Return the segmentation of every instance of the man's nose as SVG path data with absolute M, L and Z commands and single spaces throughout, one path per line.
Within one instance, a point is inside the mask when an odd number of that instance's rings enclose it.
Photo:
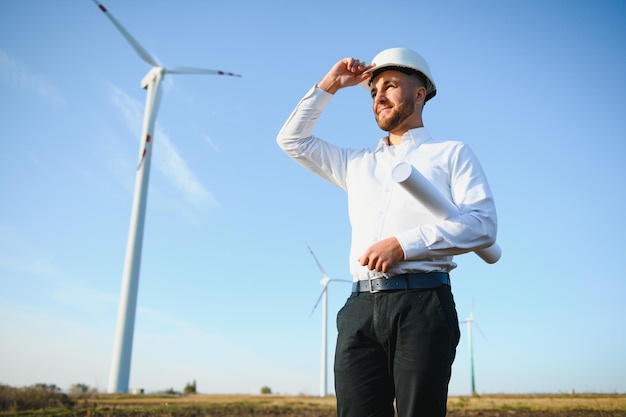
M 384 93 L 380 92 L 376 94 L 374 98 L 374 104 L 383 103 L 385 103 L 387 100 L 386 96 Z

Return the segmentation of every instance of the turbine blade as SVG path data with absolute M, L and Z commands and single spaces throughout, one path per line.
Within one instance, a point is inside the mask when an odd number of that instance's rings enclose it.
M 323 296 L 327 289 L 327 285 L 325 285 L 313 308 L 310 314 L 311 317 L 313 314 L 319 304 L 319 303 L 323 297 Z
M 479 324 L 474 323 L 473 324 L 478 330 L 481 335 L 486 342 L 487 340 L 487 339 L 485 335 L 482 331 L 478 325 Z
M 143 60 L 149 64 L 153 66 L 158 66 L 158 64 L 154 58 L 148 53 L 130 33 L 121 25 L 105 7 L 96 0 L 93 0 L 100 9 L 111 21 L 121 33 Z
M 189 67 L 175 67 L 177 68 L 167 69 L 166 70 L 167 73 L 176 74 L 199 74 L 222 75 L 238 77 L 241 77 L 241 75 L 229 72 L 218 70 L 208 69 Z
M 311 248 L 310 248 L 308 244 L 307 243 L 307 247 L 314 259 L 318 267 L 324 278 L 327 278 L 328 276 L 321 265 Z

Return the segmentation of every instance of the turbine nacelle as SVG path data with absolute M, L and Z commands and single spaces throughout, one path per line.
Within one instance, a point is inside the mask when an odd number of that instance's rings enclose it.
M 162 67 L 156 66 L 151 68 L 149 72 L 144 77 L 141 82 L 141 88 L 146 89 L 150 83 L 151 83 L 162 78 L 165 73 L 165 69 Z

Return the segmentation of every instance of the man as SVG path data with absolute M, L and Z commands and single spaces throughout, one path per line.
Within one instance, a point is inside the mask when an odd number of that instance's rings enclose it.
M 399 417 L 423 416 L 428 417 L 445 416 L 449 380 L 460 334 L 448 273 L 456 267 L 453 256 L 493 245 L 496 234 L 496 212 L 491 192 L 481 166 L 469 147 L 460 142 L 434 140 L 424 126 L 422 116 L 423 105 L 436 94 L 436 86 L 427 63 L 420 55 L 406 48 L 393 48 L 380 52 L 369 65 L 355 58 L 341 59 L 301 100 L 279 133 L 276 141 L 288 155 L 308 169 L 347 191 L 352 234 L 350 269 L 354 281 L 352 293 L 337 317 L 338 333 L 335 358 L 335 387 L 338 415 L 342 417 L 393 417 L 395 404 Z M 343 88 L 361 84 L 371 91 L 374 115 L 379 126 L 387 134 L 373 151 L 342 148 L 315 137 L 313 131 L 320 114 L 336 92 Z M 445 220 L 438 219 L 391 178 L 392 168 L 399 162 L 409 162 L 459 209 L 459 215 Z

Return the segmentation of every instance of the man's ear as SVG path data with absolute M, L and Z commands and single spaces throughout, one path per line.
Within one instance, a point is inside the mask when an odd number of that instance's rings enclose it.
M 422 102 L 422 104 L 426 102 L 425 101 L 427 91 L 425 87 L 421 86 L 419 87 L 417 87 L 415 94 L 415 101 L 418 102 Z

